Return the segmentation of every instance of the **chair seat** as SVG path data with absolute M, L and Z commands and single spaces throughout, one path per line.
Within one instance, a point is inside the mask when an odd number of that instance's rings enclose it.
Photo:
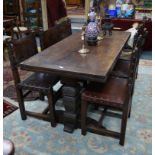
M 14 26 L 13 31 L 18 32 L 20 30 L 21 31 L 27 31 L 29 29 L 27 27 L 21 26 L 20 25 L 19 30 L 17 29 L 19 28 L 15 27 Z
M 134 56 L 134 52 L 131 50 L 126 50 L 122 51 L 122 52 L 120 56 L 120 59 L 131 61 Z
M 18 84 L 18 86 L 26 89 L 28 88 L 29 89 L 38 91 L 39 90 L 44 90 L 42 91 L 46 90 L 47 91 L 59 81 L 59 78 L 51 75 L 49 74 L 39 73 L 35 73 L 33 74 L 25 80 Z
M 128 80 L 126 79 L 110 77 L 105 84 L 97 83 L 93 82 L 89 84 L 87 89 L 83 91 L 82 95 L 82 99 L 87 101 L 90 102 L 94 102 L 100 104 L 106 105 L 114 107 L 119 107 L 121 108 L 125 102 L 128 91 Z
M 119 59 L 116 64 L 111 74 L 111 75 L 120 77 L 125 78 L 126 78 L 130 77 L 131 71 L 131 67 L 132 63 L 129 61 L 124 60 L 120 59 Z
M 123 53 L 123 55 L 122 53 L 119 59 L 128 60 L 126 61 L 131 61 L 132 59 L 132 55 L 128 54 L 128 55 Z

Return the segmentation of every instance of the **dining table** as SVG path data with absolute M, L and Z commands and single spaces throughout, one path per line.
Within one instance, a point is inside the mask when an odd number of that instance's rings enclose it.
M 92 81 L 97 82 L 105 83 L 120 56 L 121 52 L 124 47 L 130 36 L 130 32 L 118 31 L 113 31 L 111 36 L 105 35 L 102 39 L 98 40 L 97 45 L 93 46 L 88 46 L 81 38 L 81 32 L 74 33 L 68 37 L 53 45 L 43 50 L 43 51 L 20 63 L 20 69 L 35 72 L 49 73 L 60 77 L 62 84 L 63 82 L 62 95 L 62 99 L 65 110 L 63 113 L 63 118 L 64 130 L 65 131 L 72 133 L 77 126 L 80 119 L 80 94 L 82 90 L 83 86 L 80 82 L 87 83 Z M 78 51 L 83 48 L 89 49 L 89 52 L 85 54 L 82 54 Z M 62 117 L 62 115 L 58 117 Z

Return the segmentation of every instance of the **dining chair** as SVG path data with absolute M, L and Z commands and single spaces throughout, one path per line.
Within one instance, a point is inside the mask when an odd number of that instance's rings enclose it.
M 111 73 L 111 76 L 128 79 L 129 87 L 130 85 L 131 95 L 131 101 L 129 113 L 129 118 L 131 114 L 132 104 L 132 97 L 134 93 L 135 80 L 136 80 L 138 72 L 139 56 L 139 51 L 141 46 L 141 42 L 142 36 L 140 35 L 137 40 L 136 43 L 136 44 L 133 50 L 130 50 L 130 56 L 129 54 L 127 59 L 127 56 L 125 59 L 121 57 L 118 60 L 114 68 Z
M 3 31 L 6 31 L 2 33 L 4 33 L 8 35 L 13 37 L 13 27 L 15 23 L 15 20 L 17 20 L 13 17 L 8 16 L 10 17 L 6 16 L 4 16 L 3 19 Z
M 18 18 L 17 16 L 12 16 L 6 15 L 2 18 L 6 19 L 10 19 L 14 20 L 13 27 L 13 32 L 16 37 L 16 38 L 20 39 L 19 38 L 23 37 L 23 35 L 27 35 L 31 33 L 32 32 L 30 28 L 30 21 L 28 20 L 24 20 L 21 22 Z
M 111 76 L 117 77 L 122 79 L 126 79 L 128 80 L 128 84 L 130 88 L 131 92 L 131 99 L 130 99 L 131 101 L 129 113 L 129 117 L 131 116 L 132 102 L 132 97 L 134 93 L 135 79 L 135 72 L 134 65 L 133 63 L 129 61 L 123 60 L 119 59 L 121 60 L 118 60 L 114 68 L 111 73 Z
M 82 135 L 86 135 L 87 131 L 88 131 L 102 135 L 108 136 L 119 139 L 119 144 L 124 146 L 127 121 L 130 109 L 130 96 L 131 96 L 130 92 L 130 88 L 128 84 L 128 80 L 126 79 L 119 78 L 113 77 L 109 77 L 105 83 L 102 83 L 90 82 L 87 87 L 82 93 L 81 98 L 82 101 L 81 106 L 81 125 Z M 100 107 L 104 108 L 100 117 L 97 124 L 93 124 L 89 122 L 89 120 L 87 117 L 88 106 L 91 104 L 92 105 L 96 105 Z M 114 130 L 116 129 L 108 129 L 104 126 L 102 126 L 102 123 L 105 116 L 108 116 L 117 117 L 121 119 L 121 123 L 120 132 L 116 131 Z M 121 115 L 117 112 L 121 112 Z
M 141 34 L 142 35 L 144 31 L 145 27 L 144 23 L 140 23 L 142 24 L 139 24 L 138 28 L 137 31 L 138 29 L 138 34 Z
M 60 37 L 61 37 L 61 40 L 71 35 L 72 34 L 71 21 L 68 17 L 67 19 L 66 19 L 60 23 L 58 23 L 55 25 L 56 29 L 58 29 Z
M 61 39 L 59 32 L 55 27 L 51 27 L 53 28 L 50 28 L 47 30 L 39 33 L 40 42 L 41 50 L 43 50 L 49 47 L 50 46 L 51 46 L 56 43 L 60 41 Z
M 144 45 L 145 43 L 149 32 L 148 32 L 147 28 L 144 28 L 144 30 L 142 36 L 141 44 L 140 55 L 142 54 Z
M 22 120 L 26 120 L 27 116 L 27 115 L 35 117 L 39 119 L 43 119 L 51 122 L 51 125 L 54 127 L 56 125 L 55 114 L 55 103 L 58 98 L 60 93 L 60 89 L 56 92 L 54 92 L 53 87 L 59 80 L 59 78 L 50 74 L 46 73 L 38 73 L 40 72 L 32 73 L 30 76 L 23 80 L 20 79 L 19 68 L 19 64 L 23 61 L 29 58 L 38 53 L 37 48 L 36 42 L 34 33 L 23 38 L 17 40 L 13 40 L 9 42 L 8 41 L 9 51 L 9 57 L 12 71 L 14 79 L 15 86 L 18 100 L 20 112 Z M 48 106 L 47 106 L 46 110 L 43 111 L 43 113 L 32 112 L 25 109 L 24 99 L 27 95 L 31 93 L 33 91 L 35 91 L 45 95 L 47 95 L 48 101 Z M 47 111 L 47 109 L 48 108 L 50 112 L 46 114 L 45 111 Z M 40 60 L 35 60 L 38 61 Z
M 133 47 L 131 48 L 132 47 L 128 48 L 129 47 L 125 46 L 121 54 L 120 58 L 122 59 L 131 60 L 134 56 L 135 58 L 135 55 L 134 50 L 137 45 L 138 44 L 139 44 L 139 53 L 141 56 L 143 46 L 144 46 L 146 38 L 148 34 L 148 32 L 146 28 L 145 28 L 143 24 L 140 24 L 140 25 L 135 36 L 134 37 Z M 140 43 L 137 43 L 138 41 L 139 36 L 140 37 L 139 42 Z
M 45 49 L 50 46 L 62 40 L 72 34 L 71 27 L 71 23 L 70 19 L 66 19 L 66 20 L 61 22 L 61 23 L 58 24 L 58 23 L 53 27 L 52 27 L 45 31 L 40 32 L 39 36 L 40 38 L 40 40 L 41 50 Z
M 141 36 L 140 34 L 140 38 L 138 43 L 137 44 L 138 51 L 137 55 L 136 64 L 135 73 L 136 71 L 136 77 L 137 79 L 138 71 L 138 66 L 141 54 L 142 54 L 144 45 L 148 35 L 148 33 L 147 29 L 145 29 L 144 34 Z
M 115 76 L 125 78 L 129 78 L 130 84 L 133 85 L 134 85 L 135 78 L 136 78 L 138 63 L 139 57 L 139 53 L 141 45 L 141 41 L 142 37 L 141 34 L 136 41 L 135 46 L 134 44 L 134 49 L 129 49 L 126 51 L 123 49 L 122 53 L 117 62 L 111 74 Z
M 119 59 L 127 60 L 131 60 L 134 56 L 134 50 L 137 44 L 138 39 L 139 35 L 137 32 L 134 37 L 133 43 L 133 47 L 130 47 L 125 45 L 122 51 Z
M 16 17 L 16 22 L 14 28 L 13 29 L 14 33 L 18 39 L 23 37 L 23 35 L 29 35 L 32 31 L 30 28 L 29 21 L 28 20 L 26 21 L 20 22 L 22 21 L 19 21 Z

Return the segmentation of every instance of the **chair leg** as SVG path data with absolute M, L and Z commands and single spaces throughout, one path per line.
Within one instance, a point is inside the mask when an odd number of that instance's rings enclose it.
M 132 103 L 132 99 L 134 91 L 134 83 L 130 85 L 129 88 L 130 90 L 128 103 L 129 107 L 128 116 L 129 119 L 131 115 Z
M 56 127 L 56 123 L 55 114 L 55 104 L 53 102 L 53 96 L 51 90 L 50 90 L 47 95 L 49 107 L 50 118 L 51 120 L 51 125 L 52 127 Z
M 136 72 L 136 76 L 135 76 L 137 80 L 138 74 L 138 67 L 137 65 Z
M 14 32 L 14 33 L 16 37 L 16 39 L 19 39 L 20 38 L 18 34 L 18 32 Z
M 39 99 L 42 101 L 46 100 L 44 98 L 44 95 L 45 97 L 44 93 L 40 92 L 39 93 Z
M 138 74 L 138 69 L 139 61 L 139 57 L 137 61 L 136 59 L 136 65 L 135 69 L 136 67 L 135 71 L 136 69 L 135 73 L 135 77 L 137 80 Z
M 85 135 L 86 135 L 87 128 L 86 125 L 87 111 L 87 106 L 88 106 L 86 101 L 82 101 L 81 108 L 81 129 L 82 133 L 80 134 Z
M 132 104 L 129 109 L 128 118 L 130 118 L 131 114 L 131 110 Z
M 132 91 L 131 93 L 131 97 L 130 95 L 129 104 L 128 113 L 128 117 L 129 119 L 131 115 L 132 103 Z
M 133 76 L 132 74 L 130 79 L 129 77 L 129 82 L 131 93 L 131 97 L 134 93 L 134 89 L 135 81 L 134 73 Z
M 19 106 L 21 116 L 22 120 L 26 120 L 28 118 L 26 116 L 24 103 L 23 94 L 21 89 L 16 88 L 17 95 Z
M 121 126 L 120 139 L 119 144 L 123 146 L 124 146 L 125 138 L 126 128 L 128 116 L 128 108 L 124 108 L 122 118 Z

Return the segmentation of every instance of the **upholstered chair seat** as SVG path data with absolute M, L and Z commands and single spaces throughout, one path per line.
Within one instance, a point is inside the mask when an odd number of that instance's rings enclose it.
M 28 28 L 23 26 L 19 26 L 18 28 L 16 27 L 13 28 L 13 31 L 18 32 L 20 30 L 21 31 L 27 31 L 28 29 Z M 19 30 L 17 29 L 19 28 Z

